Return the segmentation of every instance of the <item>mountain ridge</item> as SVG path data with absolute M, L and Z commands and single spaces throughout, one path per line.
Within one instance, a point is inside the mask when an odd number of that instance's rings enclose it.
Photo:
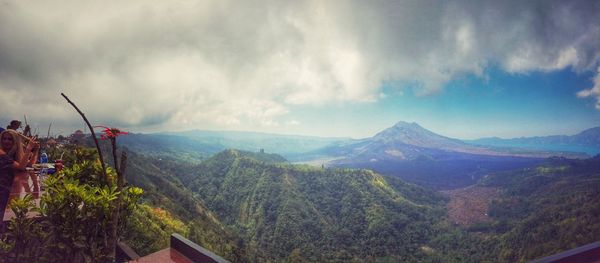
M 543 136 L 521 137 L 505 139 L 506 138 L 493 137 L 489 137 L 472 140 L 464 140 L 468 143 L 478 145 L 496 147 L 507 147 L 518 148 L 542 151 L 576 151 L 583 152 L 591 156 L 593 156 L 600 153 L 600 126 L 598 127 L 593 127 L 582 131 L 574 135 L 557 135 Z
M 188 131 L 155 133 L 158 135 L 181 136 L 193 141 L 195 144 L 199 143 L 213 145 L 220 150 L 231 149 L 237 149 L 249 151 L 260 151 L 261 149 L 267 152 L 275 152 L 283 155 L 287 158 L 294 158 L 296 155 L 323 147 L 335 142 L 348 140 L 348 138 L 289 135 L 269 133 L 236 131 L 218 131 L 196 130 Z
M 252 151 L 264 150 L 281 154 L 287 159 L 293 162 L 303 162 L 324 157 L 349 157 L 344 155 L 359 154 L 369 147 L 382 148 L 384 144 L 389 144 L 389 158 L 395 158 L 410 154 L 410 147 L 419 147 L 464 153 L 503 156 L 536 157 L 546 158 L 555 155 L 564 156 L 572 158 L 583 158 L 594 155 L 600 151 L 600 127 L 591 128 L 573 136 L 557 135 L 547 137 L 567 145 L 573 141 L 564 139 L 574 137 L 580 142 L 573 147 L 561 146 L 537 149 L 531 147 L 539 141 L 544 136 L 506 139 L 491 137 L 472 140 L 461 140 L 441 135 L 426 129 L 415 122 L 410 122 L 399 121 L 392 126 L 381 131 L 370 137 L 359 139 L 354 139 L 342 137 L 325 137 L 238 131 L 220 131 L 194 130 L 178 132 L 166 132 L 147 134 L 134 134 L 121 140 L 125 146 L 130 147 L 134 150 L 142 150 L 146 152 L 169 152 L 174 155 L 185 155 L 190 160 L 207 157 L 220 151 L 230 148 Z M 507 140 L 524 140 L 534 137 L 535 143 L 507 143 Z M 401 148 L 408 148 L 409 153 L 402 153 Z M 163 148 L 164 149 L 150 149 L 150 145 Z M 589 147 L 590 142 L 598 146 Z M 354 150 L 348 148 L 352 145 L 356 146 Z M 587 156 L 575 152 L 585 152 Z
M 451 189 L 463 187 L 474 183 L 488 172 L 500 170 L 521 168 L 534 164 L 551 155 L 550 153 L 530 152 L 514 152 L 467 144 L 459 140 L 443 136 L 428 130 L 415 123 L 409 123 L 401 121 L 389 128 L 384 130 L 369 138 L 333 144 L 312 153 L 315 157 L 320 159 L 324 165 L 334 167 L 362 168 L 371 169 L 383 174 L 397 176 L 402 179 L 423 186 L 432 187 L 436 189 Z M 311 163 L 318 163 L 317 159 Z
M 392 126 L 374 135 L 373 137 L 330 145 L 322 149 L 323 155 L 328 155 L 332 157 L 338 157 L 332 163 L 365 162 L 416 160 L 423 157 L 433 159 L 446 158 L 453 153 L 459 154 L 491 156 L 519 157 L 534 158 L 544 158 L 556 155 L 568 155 L 574 157 L 578 155 L 567 153 L 561 153 L 522 151 L 506 148 L 496 148 L 470 144 L 460 140 L 441 135 L 424 128 L 417 123 L 410 123 L 401 121 Z
M 441 135 L 424 128 L 415 122 L 410 123 L 402 121 L 400 121 L 393 126 L 378 133 L 371 138 L 376 141 L 380 141 L 385 143 L 390 142 L 398 144 L 401 143 L 426 148 L 433 148 L 445 150 L 450 150 L 464 152 L 484 151 L 484 149 L 478 149 L 459 140 Z

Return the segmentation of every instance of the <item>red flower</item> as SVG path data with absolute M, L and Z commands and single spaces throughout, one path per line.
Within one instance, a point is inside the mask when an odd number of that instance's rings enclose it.
M 120 129 L 116 128 L 111 128 L 104 126 L 93 126 L 95 127 L 99 127 L 104 128 L 103 133 L 101 136 L 102 141 L 103 140 L 110 139 L 114 139 L 118 136 L 121 135 L 125 135 L 129 133 L 127 132 L 121 131 Z

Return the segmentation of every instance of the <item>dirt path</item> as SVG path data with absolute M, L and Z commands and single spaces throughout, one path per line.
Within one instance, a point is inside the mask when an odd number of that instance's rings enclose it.
M 487 213 L 488 213 L 489 203 L 495 198 L 500 197 L 500 190 L 496 188 L 475 186 L 471 186 L 465 188 L 441 192 L 450 197 L 450 202 L 448 204 L 448 214 L 451 221 L 456 224 L 464 226 L 468 226 L 480 222 L 485 222 L 491 220 Z

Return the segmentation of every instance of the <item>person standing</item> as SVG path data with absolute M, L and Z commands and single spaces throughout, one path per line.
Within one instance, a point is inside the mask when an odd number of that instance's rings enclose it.
M 37 175 L 33 172 L 29 172 L 25 171 L 15 171 L 14 177 L 11 196 L 18 196 L 24 191 L 30 193 L 31 191 L 29 183 L 29 179 L 31 178 L 34 186 L 34 197 L 39 197 L 39 187 Z M 22 125 L 21 121 L 17 120 L 12 120 L 7 127 L 7 130 L 17 131 Z M 36 163 L 37 157 L 37 152 L 38 148 L 35 150 L 36 155 L 32 157 L 34 160 L 29 160 L 28 167 Z M 30 128 L 27 124 L 24 129 L 22 134 L 26 136 L 30 136 Z
M 14 165 L 14 160 L 0 147 L 0 214 L 3 220 L 6 207 L 8 203 L 14 177 L 13 167 Z
M 25 151 L 21 143 L 20 136 L 15 130 L 8 129 L 0 133 L 0 212 L 3 219 L 5 210 L 9 200 L 11 189 L 12 188 L 15 174 L 19 172 L 24 172 L 33 153 L 34 148 L 40 147 L 38 143 L 32 140 L 27 145 Z

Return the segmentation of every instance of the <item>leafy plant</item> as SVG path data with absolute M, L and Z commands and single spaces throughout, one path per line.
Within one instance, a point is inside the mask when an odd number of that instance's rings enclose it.
M 0 241 L 0 250 L 3 254 L 0 258 L 0 262 L 33 262 L 41 256 L 42 251 L 33 248 L 37 247 L 44 235 L 40 227 L 35 218 L 28 218 L 27 214 L 32 211 L 35 211 L 35 206 L 32 195 L 27 195 L 23 198 L 17 198 L 12 200 L 10 204 L 11 209 L 16 216 L 10 220 L 8 224 L 8 230 L 5 236 Z
M 112 219 L 112 214 L 117 204 L 115 200 L 121 195 L 123 205 L 119 227 L 123 228 L 127 218 L 136 207 L 137 201 L 143 192 L 139 187 L 126 187 L 121 191 L 116 191 L 116 186 L 102 185 L 89 179 L 100 167 L 88 161 L 84 161 L 69 168 L 65 168 L 62 172 L 45 180 L 44 185 L 46 192 L 41 196 L 40 209 L 36 209 L 30 196 L 20 199 L 15 199 L 10 206 L 17 216 L 11 220 L 2 245 L 4 258 L 9 262 L 106 262 L 111 261 L 110 255 L 111 245 L 109 241 Z M 27 218 L 27 212 L 36 211 L 40 213 L 40 217 L 34 218 Z M 114 176 L 110 169 L 108 175 Z M 81 177 L 88 178 L 83 181 Z

